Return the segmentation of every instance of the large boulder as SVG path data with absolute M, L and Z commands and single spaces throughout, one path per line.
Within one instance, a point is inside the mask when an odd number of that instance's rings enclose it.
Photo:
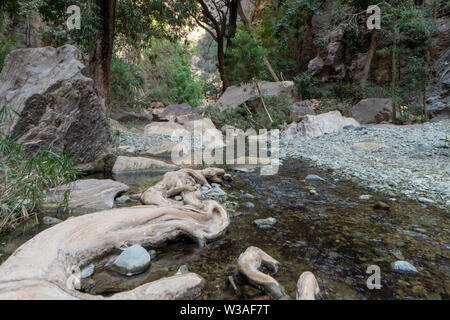
M 226 89 L 224 93 L 217 102 L 217 106 L 222 110 L 238 107 L 240 105 L 258 98 L 259 95 L 257 90 L 253 84 L 245 84 L 247 85 L 236 86 L 232 86 Z M 291 81 L 284 81 L 280 82 L 261 82 L 259 85 L 264 96 L 273 96 L 282 97 L 293 98 L 294 92 L 294 83 Z
M 159 170 L 173 170 L 179 168 L 176 166 L 159 160 L 141 157 L 134 157 L 118 156 L 112 170 L 113 173 L 130 172 L 142 171 Z
M 30 156 L 51 148 L 61 152 L 68 152 L 75 163 L 84 165 L 95 163 L 106 154 L 111 153 L 112 143 L 104 103 L 97 93 L 92 79 L 86 77 L 87 71 L 81 60 L 81 54 L 78 49 L 70 45 L 66 45 L 56 49 L 51 47 L 17 50 L 13 51 L 6 57 L 3 69 L 0 75 L 0 107 L 9 106 L 20 116 L 14 114 L 12 120 L 6 123 L 6 132 L 14 135 L 19 143 L 23 144 L 26 155 Z
M 355 119 L 351 118 L 343 117 L 339 111 L 332 111 L 327 113 L 316 115 L 306 115 L 300 123 L 292 123 L 288 128 L 286 133 L 288 137 L 296 137 L 301 136 L 309 138 L 320 136 L 324 134 L 334 132 L 342 129 L 347 126 L 352 126 L 357 127 L 361 125 Z
M 186 104 L 171 105 L 164 109 L 158 113 L 159 118 L 174 121 L 184 125 L 185 122 L 202 119 L 201 117 L 199 109 L 191 107 L 190 105 L 185 103 Z
M 93 179 L 88 179 L 84 180 L 78 180 L 70 184 L 51 189 L 47 193 L 47 198 L 44 200 L 43 207 L 46 212 L 52 212 L 57 211 L 58 205 L 64 198 L 66 191 L 70 190 L 68 206 L 72 213 L 86 213 L 109 209 L 113 207 L 115 197 L 119 194 L 128 191 L 129 187 L 125 184 L 108 179 L 103 180 Z
M 379 123 L 386 121 L 390 121 L 392 118 L 392 99 L 370 98 L 368 99 L 362 99 L 359 103 L 352 107 L 351 112 L 352 117 L 362 124 Z
M 178 135 L 182 136 L 183 135 L 188 133 L 184 127 L 180 124 L 173 121 L 168 121 L 170 122 L 153 122 L 148 125 L 144 128 L 144 133 L 150 135 L 164 135 L 171 136 L 175 133 L 179 133 Z
M 302 120 L 305 115 L 315 115 L 315 110 L 314 110 L 318 105 L 315 101 L 307 100 L 303 100 L 305 101 L 298 102 L 292 105 L 291 108 L 290 115 L 293 122 L 298 122 Z
M 135 121 L 138 122 L 146 122 L 148 123 L 153 121 L 153 116 L 149 114 L 145 113 L 137 113 L 126 111 L 121 110 L 111 114 L 111 118 L 117 121 L 122 122 L 131 122 Z

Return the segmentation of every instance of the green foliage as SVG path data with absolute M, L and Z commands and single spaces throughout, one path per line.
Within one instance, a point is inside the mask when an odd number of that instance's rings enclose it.
M 222 91 L 222 86 L 217 66 L 218 63 L 217 58 L 217 43 L 207 32 L 195 45 L 192 50 L 192 53 L 199 58 L 198 62 L 196 63 L 197 67 L 201 69 L 198 75 L 199 79 L 202 84 L 202 90 L 204 94 L 208 97 L 218 98 Z
M 268 110 L 272 117 L 273 121 L 272 125 L 261 104 L 251 106 L 251 107 L 245 104 L 234 108 L 226 109 L 222 111 L 215 105 L 209 106 L 205 108 L 205 114 L 213 121 L 217 128 L 221 128 L 226 125 L 231 125 L 239 129 L 246 130 L 251 128 L 256 129 L 278 129 L 286 123 L 291 123 L 290 110 L 291 101 L 286 98 L 272 97 L 268 96 L 264 97 Z
M 430 6 L 416 6 L 412 0 L 404 1 L 397 1 L 385 2 L 382 4 L 384 13 L 382 23 L 383 27 L 381 31 L 382 35 L 387 39 L 393 39 L 393 44 L 383 49 L 380 53 L 385 54 L 391 54 L 393 65 L 400 66 L 397 68 L 393 68 L 392 83 L 392 92 L 394 121 L 405 122 L 405 109 L 411 114 L 415 113 L 409 110 L 417 110 L 417 105 L 422 104 L 423 110 L 423 120 L 426 120 L 424 96 L 425 98 L 427 83 L 430 74 L 429 65 L 426 58 L 429 54 L 431 43 L 431 36 L 436 32 L 436 28 L 433 23 L 433 12 L 436 8 L 434 5 Z M 413 46 L 408 45 L 405 41 L 400 41 L 400 36 L 407 39 L 410 42 L 414 42 Z M 406 58 L 406 63 L 399 59 Z M 408 115 L 407 122 L 411 118 Z
M 36 209 L 39 203 L 45 196 L 45 191 L 49 189 L 60 185 L 69 183 L 77 177 L 78 172 L 73 166 L 67 154 L 60 155 L 50 150 L 45 151 L 41 154 L 29 158 L 25 158 L 22 146 L 14 141 L 12 138 L 4 133 L 4 124 L 11 120 L 12 114 L 10 109 L 3 106 L 0 110 L 0 233 L 7 229 L 12 228 L 23 220 L 29 217 L 31 214 L 36 213 Z M 60 205 L 67 209 L 69 192 L 65 192 L 63 200 Z
M 142 68 L 136 65 L 127 63 L 125 60 L 114 55 L 111 64 L 111 68 L 110 89 L 111 95 L 110 97 L 111 101 L 110 105 L 114 106 L 114 108 L 118 108 L 137 109 L 145 105 L 145 100 L 143 96 L 143 92 L 145 85 L 145 81 Z
M 149 90 L 147 96 L 149 100 L 161 101 L 166 104 L 183 103 L 187 103 L 195 107 L 200 105 L 203 98 L 201 83 L 193 76 L 190 69 L 191 57 L 187 47 L 176 42 L 172 42 L 164 40 L 153 40 L 151 48 L 145 51 L 146 59 L 144 67 L 149 76 L 148 86 Z
M 300 75 L 294 78 L 294 84 L 301 99 L 310 99 L 313 97 L 314 93 L 313 91 L 317 84 L 316 80 L 307 72 L 305 72 Z
M 45 22 L 44 32 L 42 37 L 44 42 L 55 47 L 58 47 L 65 44 L 71 44 L 76 46 L 86 54 L 90 52 L 93 48 L 94 43 L 92 40 L 98 33 L 101 26 L 101 20 L 98 14 L 99 10 L 95 0 L 76 1 L 68 0 L 49 1 L 49 0 L 31 0 L 19 2 L 20 8 L 18 14 L 23 15 L 31 15 L 39 14 Z M 80 7 L 81 11 L 81 30 L 67 30 L 66 22 L 70 15 L 67 12 L 67 8 L 72 5 L 76 5 Z
M 265 49 L 259 46 L 257 42 L 251 35 L 244 31 L 239 31 L 233 41 L 233 47 L 227 51 L 226 60 L 226 72 L 228 77 L 234 84 L 249 83 L 256 79 L 269 79 L 266 70 L 264 59 L 264 56 L 268 53 Z

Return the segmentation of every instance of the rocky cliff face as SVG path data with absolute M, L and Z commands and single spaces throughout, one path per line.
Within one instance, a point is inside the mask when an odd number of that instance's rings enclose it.
M 39 15 L 17 16 L 12 17 L 5 12 L 0 11 L 0 21 L 3 20 L 4 25 L 8 26 L 8 33 L 14 35 L 17 41 L 16 45 L 20 47 L 39 47 L 43 45 L 42 38 L 41 40 L 43 29 L 45 25 L 42 19 Z M 0 38 L 1 40 L 1 33 Z
M 81 53 L 70 44 L 56 49 L 51 47 L 16 50 L 10 53 L 5 60 L 4 67 L 0 75 L 0 108 L 8 106 L 21 116 L 14 116 L 12 121 L 6 124 L 7 133 L 12 134 L 18 142 L 23 143 L 27 156 L 39 153 L 46 149 L 53 148 L 61 152 L 68 152 L 74 161 L 78 164 L 88 165 L 94 163 L 108 153 L 112 145 L 108 122 L 105 113 L 105 106 L 103 101 L 98 95 L 92 79 L 86 77 L 87 70 L 81 62 Z
M 311 29 L 306 31 L 323 38 L 323 46 L 311 41 L 303 41 L 299 51 L 302 53 L 301 61 L 308 61 L 299 72 L 308 70 L 318 79 L 325 81 L 338 81 L 342 80 L 359 81 L 366 62 L 370 40 L 370 31 L 366 27 L 366 14 L 361 14 L 350 27 L 344 24 L 330 28 L 329 24 L 332 18 L 332 4 L 335 0 L 328 0 L 312 18 Z M 448 13 L 440 12 L 436 22 L 437 31 L 431 41 L 431 59 L 433 63 L 441 58 L 450 46 L 450 27 Z M 386 84 L 391 81 L 391 55 L 382 55 L 376 52 L 373 58 L 369 75 L 370 80 L 379 85 Z M 383 39 L 378 34 L 376 51 L 391 45 L 391 39 Z M 408 46 L 418 45 L 415 40 L 402 36 L 400 41 Z M 357 39 L 349 33 L 350 28 L 357 35 Z

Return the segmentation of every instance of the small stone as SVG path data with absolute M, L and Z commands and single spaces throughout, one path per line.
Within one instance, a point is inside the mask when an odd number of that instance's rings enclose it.
M 396 250 L 397 251 L 393 251 L 392 253 L 395 258 L 400 260 L 404 259 L 404 257 L 402 253 L 400 251 Z
M 183 197 L 178 195 L 177 197 L 176 195 L 174 199 L 177 201 L 182 201 L 183 199 Z
M 389 210 L 390 210 L 390 206 L 387 204 L 381 201 L 379 201 L 374 205 L 374 209 Z
M 318 193 L 316 189 L 310 189 L 309 191 L 310 195 L 318 195 Z
M 141 245 L 135 245 L 130 247 L 123 251 L 119 257 L 115 261 L 111 268 L 122 274 L 129 276 L 141 273 L 148 269 L 151 263 L 151 259 L 149 254 Z
M 251 209 L 255 207 L 255 205 L 251 202 L 247 202 L 242 205 L 245 207 Z
M 260 228 L 264 229 L 265 228 L 269 228 L 273 226 L 277 221 L 275 218 L 269 217 L 271 218 L 263 219 L 258 219 L 253 222 L 256 225 Z
M 251 195 L 253 194 L 246 193 L 245 195 L 244 193 L 244 198 L 251 199 L 255 199 L 255 196 Z
M 131 201 L 131 198 L 127 196 L 120 196 L 122 197 L 118 197 L 116 200 L 117 203 L 123 205 Z
M 46 216 L 44 217 L 43 217 L 42 221 L 44 225 L 54 225 L 58 224 L 62 222 L 62 220 L 52 217 Z
M 151 250 L 148 252 L 152 261 L 153 260 L 156 258 L 157 254 L 158 253 L 154 250 Z
M 373 197 L 370 195 L 362 195 L 358 198 L 361 200 L 369 200 Z
M 435 202 L 433 200 L 422 197 L 421 197 L 417 199 L 419 200 L 418 201 L 425 204 L 431 205 Z
M 177 275 L 181 275 L 189 273 L 189 271 L 186 265 L 182 265 L 182 267 L 181 265 L 176 274 Z
M 82 270 L 80 274 L 80 278 L 83 279 L 91 277 L 94 272 L 95 268 L 93 264 L 90 264 L 90 265 Z
M 338 253 L 333 251 L 332 250 L 329 254 L 329 257 L 332 259 L 336 259 L 342 256 Z
M 307 181 L 324 181 L 326 180 L 317 175 L 311 174 L 313 175 L 307 175 L 305 179 Z
M 394 262 L 393 269 L 397 271 L 413 272 L 418 273 L 418 271 L 414 266 L 409 263 L 405 261 L 399 261 L 401 260 Z

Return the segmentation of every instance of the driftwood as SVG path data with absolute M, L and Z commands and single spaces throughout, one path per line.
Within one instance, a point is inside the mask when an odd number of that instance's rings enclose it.
M 147 246 L 156 247 L 169 240 L 185 235 L 197 240 L 199 244 L 215 239 L 224 233 L 229 224 L 229 218 L 225 209 L 213 200 L 202 200 L 193 196 L 191 201 L 186 201 L 190 204 L 172 204 L 164 201 L 158 206 L 154 205 L 115 209 L 95 213 L 69 219 L 40 233 L 20 247 L 0 267 L 0 299 L 101 299 L 102 297 L 85 294 L 74 289 L 70 283 L 74 276 L 71 271 L 86 265 L 95 258 L 105 254 L 114 249 L 136 244 Z M 148 283 L 133 290 L 113 295 L 110 299 L 193 299 L 204 285 L 204 280 L 196 274 L 186 273 Z M 181 182 L 188 176 L 194 176 L 196 181 L 220 182 L 225 173 L 218 168 L 199 171 L 180 170 L 177 176 L 176 171 L 165 176 L 164 182 Z M 154 198 L 158 201 L 165 198 L 158 195 Z M 188 199 L 191 193 L 183 191 Z M 152 199 L 150 192 L 145 195 Z
M 315 300 L 318 295 L 319 295 L 320 291 L 319 286 L 315 277 L 312 272 L 306 271 L 299 278 L 297 285 L 296 300 Z
M 272 297 L 278 299 L 291 299 L 285 294 L 282 286 L 271 276 L 276 274 L 280 265 L 279 262 L 257 247 L 249 247 L 246 251 L 239 256 L 238 263 L 238 271 L 248 282 L 250 284 L 263 289 Z M 319 287 L 316 279 L 312 273 L 307 271 L 302 274 L 298 280 L 297 287 L 296 300 L 314 300 L 320 293 Z M 265 274 L 261 270 L 263 266 L 270 271 L 272 275 Z
M 276 274 L 279 266 L 279 262 L 257 247 L 250 247 L 238 257 L 238 270 L 241 275 L 245 277 L 248 282 L 253 285 L 264 289 L 268 294 L 274 298 L 279 299 L 285 296 L 282 286 L 272 277 L 259 270 L 263 267 L 265 267 L 270 270 L 272 275 Z

